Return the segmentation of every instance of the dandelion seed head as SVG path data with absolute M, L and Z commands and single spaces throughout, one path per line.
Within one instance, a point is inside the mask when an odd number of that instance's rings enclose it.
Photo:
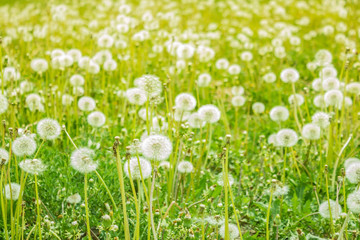
M 15 155 L 20 157 L 23 156 L 28 156 L 34 154 L 36 150 L 36 143 L 34 139 L 30 137 L 24 135 L 15 139 L 12 146 L 12 150 Z
M 297 142 L 298 141 L 298 137 L 295 131 L 291 129 L 282 129 L 277 133 L 276 138 L 277 142 L 279 146 L 286 147 L 290 147 L 294 146 Z
M 346 169 L 345 175 L 349 182 L 354 184 L 359 183 L 360 179 L 360 163 L 356 162 L 350 164 Z
M 264 112 L 265 110 L 265 105 L 263 103 L 259 102 L 255 102 L 254 104 L 253 102 L 252 109 L 255 114 L 260 114 Z
M 88 173 L 96 170 L 97 166 L 97 163 L 92 159 L 96 156 L 94 150 L 84 147 L 77 149 L 72 153 L 70 160 L 70 163 L 73 168 L 77 171 L 81 172 L 82 173 Z
M 95 109 L 96 105 L 95 101 L 92 97 L 84 96 L 80 98 L 78 102 L 78 106 L 81 111 L 93 111 Z
M 242 96 L 236 96 L 232 97 L 232 98 L 231 102 L 234 107 L 240 107 L 244 105 L 246 101 L 246 98 Z
M 293 94 L 289 96 L 288 100 L 290 104 L 300 106 L 304 103 L 304 97 L 300 94 Z
M 192 163 L 188 161 L 181 161 L 180 163 L 179 161 L 177 168 L 178 172 L 183 173 L 190 173 L 192 172 L 194 168 Z
M 207 73 L 204 73 L 200 74 L 197 80 L 197 85 L 200 87 L 205 87 L 209 86 L 212 79 L 211 75 Z
M 189 111 L 193 110 L 196 106 L 196 100 L 194 96 L 190 94 L 186 93 L 182 93 L 178 95 L 177 96 L 175 99 L 175 104 L 176 108 L 180 110 Z
M 336 219 L 340 218 L 341 211 L 342 213 L 341 207 L 338 203 L 330 199 L 329 201 L 330 203 L 330 209 L 329 206 L 328 201 L 324 201 L 324 202 L 320 204 L 319 211 L 321 216 L 328 219 L 330 218 L 330 210 L 331 212 L 332 219 Z
M 296 69 L 292 68 L 288 68 L 286 69 L 285 69 L 281 72 L 280 77 L 281 80 L 286 83 L 291 82 L 293 83 L 298 81 L 300 76 L 298 71 Z
M 56 120 L 48 118 L 47 118 L 39 121 L 37 125 L 37 132 L 42 139 L 51 140 L 56 139 L 61 133 L 61 129 L 60 125 Z
M 30 65 L 33 71 L 34 71 L 40 74 L 46 71 L 47 71 L 48 67 L 48 63 L 45 59 L 37 58 L 32 60 Z
M 360 163 L 360 159 L 353 157 L 354 158 L 349 158 L 345 160 L 344 165 L 345 170 L 348 169 L 349 166 L 354 163 Z
M 10 200 L 14 200 L 13 201 L 18 199 L 20 195 L 20 185 L 16 183 L 11 183 L 11 185 L 7 184 L 5 185 L 4 192 L 6 199 Z M 10 189 L 11 187 L 11 191 Z
M 46 169 L 46 165 L 44 164 L 43 164 L 42 160 L 38 159 L 25 159 L 19 163 L 19 167 L 25 172 L 30 173 L 28 174 L 38 175 L 42 173 Z
M 133 104 L 139 105 L 143 105 L 147 100 L 147 96 L 145 91 L 139 88 L 129 88 L 125 93 L 126 96 L 129 102 Z
M 229 239 L 236 239 L 239 235 L 239 231 L 237 225 L 230 223 L 228 225 L 229 235 Z M 225 238 L 225 224 L 221 226 L 219 230 L 219 233 L 222 238 Z
M 271 72 L 266 74 L 261 78 L 267 83 L 272 83 L 276 81 L 276 75 L 274 73 Z
M 319 126 L 313 123 L 309 123 L 309 124 L 304 125 L 302 129 L 302 135 L 305 139 L 312 140 L 316 140 L 320 139 L 320 136 L 321 130 Z
M 334 106 L 338 107 L 342 105 L 343 99 L 343 95 L 341 91 L 339 90 L 330 90 L 326 92 L 324 96 L 324 99 L 327 106 Z
M 196 113 L 192 113 L 189 117 L 188 120 L 187 120 L 190 127 L 193 128 L 200 128 L 205 126 L 205 122 L 197 112 L 194 112 Z
M 316 112 L 312 117 L 312 122 L 317 125 L 323 129 L 327 128 L 330 124 L 330 117 L 327 113 L 321 112 Z
M 151 177 L 152 169 L 151 163 L 147 160 L 141 157 L 139 157 L 139 160 L 137 157 L 133 157 L 124 163 L 124 171 L 128 178 L 129 177 L 130 179 L 130 173 L 133 180 L 141 179 L 141 173 L 144 180 L 148 178 Z M 139 164 L 140 162 L 140 166 Z
M 100 127 L 104 125 L 106 120 L 106 119 L 105 115 L 101 112 L 100 111 L 96 111 L 91 113 L 87 116 L 87 120 L 90 125 L 94 127 Z
M 0 94 L 0 114 L 5 113 L 8 108 L 8 101 L 6 97 L 4 95 Z
M 289 112 L 287 108 L 282 106 L 275 106 L 277 107 L 273 107 L 270 112 L 270 116 L 271 120 L 278 122 L 285 121 L 289 118 Z
M 206 122 L 210 123 L 214 123 L 220 120 L 221 114 L 220 110 L 214 105 L 208 104 L 209 105 L 205 105 L 199 108 L 198 113 L 201 119 Z
M 151 135 L 144 139 L 141 145 L 141 149 L 144 157 L 155 160 L 160 161 L 168 159 L 168 158 L 172 152 L 172 144 L 170 140 L 166 136 L 158 135 Z
M 355 214 L 359 214 L 360 212 L 360 191 L 355 191 L 351 193 L 350 193 L 347 198 L 347 205 L 350 211 Z
M 162 83 L 159 79 L 159 77 L 152 75 L 144 75 L 134 80 L 136 81 L 134 81 L 135 86 L 145 91 L 148 97 L 154 97 L 160 95 L 162 91 Z
M 71 204 L 77 204 L 81 202 L 81 196 L 77 193 L 74 194 L 67 197 L 66 201 Z
M 83 76 L 79 74 L 75 74 L 71 76 L 70 80 L 70 84 L 75 87 L 78 86 L 83 86 L 85 82 L 85 80 Z

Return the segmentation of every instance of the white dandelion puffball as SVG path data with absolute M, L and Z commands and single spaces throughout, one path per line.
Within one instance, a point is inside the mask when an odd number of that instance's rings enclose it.
M 218 59 L 215 64 L 216 68 L 220 70 L 224 70 L 228 68 L 229 66 L 229 61 L 227 59 L 223 58 L 219 59 Z
M 77 193 L 74 194 L 67 197 L 66 201 L 71 204 L 76 204 L 81 202 L 81 196 Z
M 290 104 L 300 106 L 304 103 L 304 97 L 300 94 L 293 94 L 289 96 L 288 100 Z
M 160 168 L 169 169 L 170 167 L 170 163 L 167 161 L 161 161 L 158 166 Z
M 85 97 L 81 97 L 78 102 L 78 106 L 80 110 L 85 111 L 91 111 L 95 109 L 96 105 L 95 101 L 94 99 L 90 97 L 84 96 Z
M 309 124 L 304 125 L 302 129 L 302 135 L 305 139 L 312 140 L 316 140 L 320 139 L 320 136 L 321 130 L 319 126 L 313 123 L 309 123 Z
M 298 71 L 296 69 L 292 68 L 289 68 L 285 69 L 281 72 L 280 77 L 281 80 L 286 83 L 290 82 L 294 83 L 294 82 L 298 81 L 300 76 Z
M 274 196 L 277 197 L 287 195 L 289 191 L 289 187 L 288 186 L 284 186 L 276 185 L 276 187 L 273 193 Z
M 360 163 L 351 163 L 346 169 L 345 175 L 346 177 L 349 181 L 350 182 L 354 184 L 357 183 L 359 183 L 360 179 Z
M 189 116 L 189 117 L 187 121 L 188 123 L 191 128 L 200 128 L 204 126 L 206 122 L 205 122 L 197 112 L 193 113 Z
M 318 92 L 322 90 L 322 80 L 319 78 L 317 78 L 313 80 L 312 84 L 312 88 L 316 91 Z
M 6 161 L 4 162 L 3 163 L 3 164 L 7 164 L 7 163 L 9 159 L 9 155 L 8 151 L 2 148 L 0 148 L 0 162 L 1 164 L 4 159 Z
M 197 103 L 195 98 L 193 95 L 186 93 L 182 93 L 178 95 L 177 95 L 175 99 L 175 103 L 176 109 L 182 110 L 189 111 L 193 110 L 196 106 L 196 102 Z
M 282 121 L 286 121 L 289 117 L 289 112 L 287 108 L 282 106 L 275 106 L 277 107 L 273 107 L 270 112 L 270 116 L 271 120 L 278 122 Z
M 82 173 L 88 173 L 94 171 L 97 167 L 97 163 L 92 159 L 96 156 L 94 150 L 84 147 L 77 149 L 72 153 L 71 158 L 71 166 L 76 170 Z
M 322 83 L 322 89 L 326 91 L 332 90 L 334 89 L 336 90 L 340 88 L 340 82 L 337 78 L 331 77 L 330 78 L 324 79 Z
M 33 138 L 26 136 L 22 136 L 17 138 L 16 138 L 12 146 L 12 150 L 15 155 L 21 157 L 21 156 L 30 155 L 34 154 L 37 146 L 35 141 Z
M 272 83 L 276 81 L 276 75 L 274 73 L 271 72 L 266 74 L 261 78 L 267 83 Z
M 104 34 L 99 37 L 97 42 L 98 46 L 104 48 L 108 48 L 112 47 L 112 46 L 114 42 L 114 38 L 111 36 L 107 34 Z
M 211 75 L 207 73 L 204 73 L 200 74 L 197 80 L 197 85 L 200 87 L 205 87 L 209 86 L 212 79 Z
M 327 200 L 322 203 L 321 204 L 319 208 L 320 215 L 325 218 L 330 218 L 330 210 L 331 212 L 332 219 L 337 219 L 340 217 L 341 211 L 342 213 L 341 207 L 338 203 L 332 200 L 329 200 L 330 204 L 330 208 L 329 209 L 329 204 Z
M 354 163 L 360 163 L 360 159 L 358 158 L 352 157 L 354 158 L 349 158 L 345 160 L 344 165 L 345 170 L 348 169 L 349 166 Z
M 192 163 L 188 161 L 181 161 L 180 163 L 179 161 L 177 168 L 178 172 L 183 173 L 190 173 L 192 172 L 194 168 Z
M 325 49 L 322 49 L 318 51 L 315 55 L 315 59 L 318 64 L 323 66 L 332 62 L 332 55 L 329 51 Z
M 272 144 L 274 146 L 279 146 L 278 142 L 277 141 L 277 136 L 276 138 L 277 134 L 275 133 L 273 134 L 271 134 L 268 138 L 268 144 Z
M 214 105 L 210 104 L 206 105 L 205 105 L 199 108 L 198 113 L 202 120 L 209 123 L 214 123 L 220 120 L 221 114 L 220 110 Z
M 37 110 L 42 112 L 44 109 L 44 107 L 42 103 L 42 99 L 38 94 L 32 93 L 34 94 L 30 94 L 27 96 L 25 101 L 27 106 L 29 109 L 29 110 L 33 112 Z
M 4 95 L 0 94 L 0 114 L 5 113 L 8 108 L 8 101 L 6 97 Z
M 91 113 L 87 116 L 87 120 L 90 125 L 94 127 L 100 127 L 104 125 L 106 120 L 106 119 L 105 115 L 101 112 L 100 111 L 96 111 Z
M 346 85 L 346 91 L 350 93 L 350 94 L 359 95 L 360 93 L 360 83 L 358 82 L 353 82 Z
M 337 74 L 337 70 L 333 67 L 331 66 L 327 66 L 322 69 L 321 70 L 319 74 L 322 79 L 332 78 L 336 78 Z
M 316 112 L 312 117 L 312 122 L 317 125 L 323 129 L 327 128 L 330 124 L 330 117 L 327 113 L 323 112 Z
M 313 101 L 314 105 L 319 108 L 324 107 L 326 107 L 326 102 L 325 104 L 324 96 L 322 95 L 319 95 L 315 96 L 315 97 Z
M 224 180 L 223 176 L 224 176 L 222 172 L 218 174 L 217 179 L 217 184 L 220 186 L 224 186 Z M 230 174 L 228 174 L 228 185 L 231 186 L 233 185 L 235 181 L 234 177 Z
M 6 199 L 11 200 L 17 200 L 19 198 L 20 194 L 20 185 L 16 183 L 11 183 L 10 185 L 8 184 L 5 185 L 5 187 L 4 191 Z
M 230 65 L 228 69 L 228 73 L 231 75 L 238 75 L 241 71 L 241 67 L 237 64 L 233 64 L 231 65 Z
M 33 71 L 34 71 L 40 74 L 44 72 L 48 69 L 48 63 L 45 59 L 37 58 L 32 60 L 30 65 Z
M 355 214 L 360 214 L 360 191 L 358 190 L 359 191 L 354 191 L 354 192 L 348 195 L 347 200 L 347 205 L 350 211 Z
M 239 232 L 238 228 L 236 224 L 229 223 L 228 225 L 229 235 L 229 239 L 235 239 L 239 237 Z M 225 238 L 225 224 L 221 226 L 219 230 L 219 233 L 222 238 Z
M 341 91 L 339 90 L 330 90 L 326 92 L 324 96 L 324 99 L 327 106 L 334 106 L 338 107 L 342 105 L 343 99 L 343 95 Z
M 290 147 L 294 146 L 297 142 L 298 141 L 298 137 L 295 131 L 291 129 L 283 129 L 279 131 L 276 136 L 277 144 L 278 142 L 279 146 L 286 147 Z
M 147 100 L 147 96 L 145 91 L 139 88 L 131 88 L 127 90 L 126 89 L 125 95 L 130 103 L 137 105 L 143 105 Z
M 175 121 L 179 122 L 182 121 L 187 121 L 191 113 L 189 111 L 185 111 L 177 109 L 175 109 L 173 116 Z
M 161 161 L 168 159 L 170 155 L 172 152 L 172 144 L 168 137 L 160 135 L 152 135 L 143 140 L 141 146 L 142 153 L 146 158 Z
M 152 169 L 151 163 L 147 160 L 141 157 L 139 157 L 139 159 L 136 157 L 132 157 L 131 159 L 125 162 L 124 167 L 124 171 L 128 178 L 129 177 L 130 179 L 130 173 L 133 180 L 141 179 L 141 175 L 143 179 L 147 179 L 147 178 L 151 177 Z M 140 167 L 139 165 L 140 162 Z
M 46 169 L 46 165 L 43 164 L 42 160 L 38 159 L 25 159 L 19 163 L 19 167 L 25 172 L 30 173 L 28 174 L 38 175 L 42 173 Z
M 233 86 L 231 89 L 231 93 L 235 96 L 243 95 L 244 93 L 244 88 L 241 86 Z
M 117 66 L 117 62 L 116 61 L 112 59 L 109 59 L 105 61 L 103 65 L 104 70 L 107 71 L 112 71 L 116 70 Z
M 243 52 L 242 52 L 240 57 L 241 57 L 242 60 L 247 62 L 252 60 L 253 58 L 253 54 L 251 52 L 247 51 Z
M 37 132 L 42 139 L 51 140 L 56 139 L 61 133 L 61 129 L 60 124 L 56 120 L 48 118 L 47 118 L 39 121 L 37 125 Z
M 135 86 L 145 91 L 148 97 L 155 97 L 160 95 L 162 91 L 162 83 L 159 79 L 159 77 L 152 75 L 144 75 L 134 80 L 136 81 L 134 81 Z
M 254 104 L 253 102 L 252 109 L 255 114 L 260 114 L 264 112 L 265 110 L 265 105 L 263 103 L 259 102 L 255 102 Z
M 78 74 L 73 74 L 75 75 L 71 76 L 70 80 L 70 84 L 75 87 L 82 86 L 84 85 L 85 81 L 84 77 L 82 75 Z
M 232 98 L 231 102 L 234 107 L 240 107 L 244 105 L 246 101 L 246 98 L 242 96 L 236 96 L 232 97 Z

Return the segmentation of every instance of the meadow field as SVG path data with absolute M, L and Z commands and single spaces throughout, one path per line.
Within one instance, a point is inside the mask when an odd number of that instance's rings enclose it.
M 345 240 L 360 239 L 360 103 L 360 0 L 273 0 L 269 1 L 255 0 L 44 0 L 0 0 L 0 17 L 0 239 L 9 240 L 111 240 L 183 240 L 187 239 L 216 240 L 271 240 Z

